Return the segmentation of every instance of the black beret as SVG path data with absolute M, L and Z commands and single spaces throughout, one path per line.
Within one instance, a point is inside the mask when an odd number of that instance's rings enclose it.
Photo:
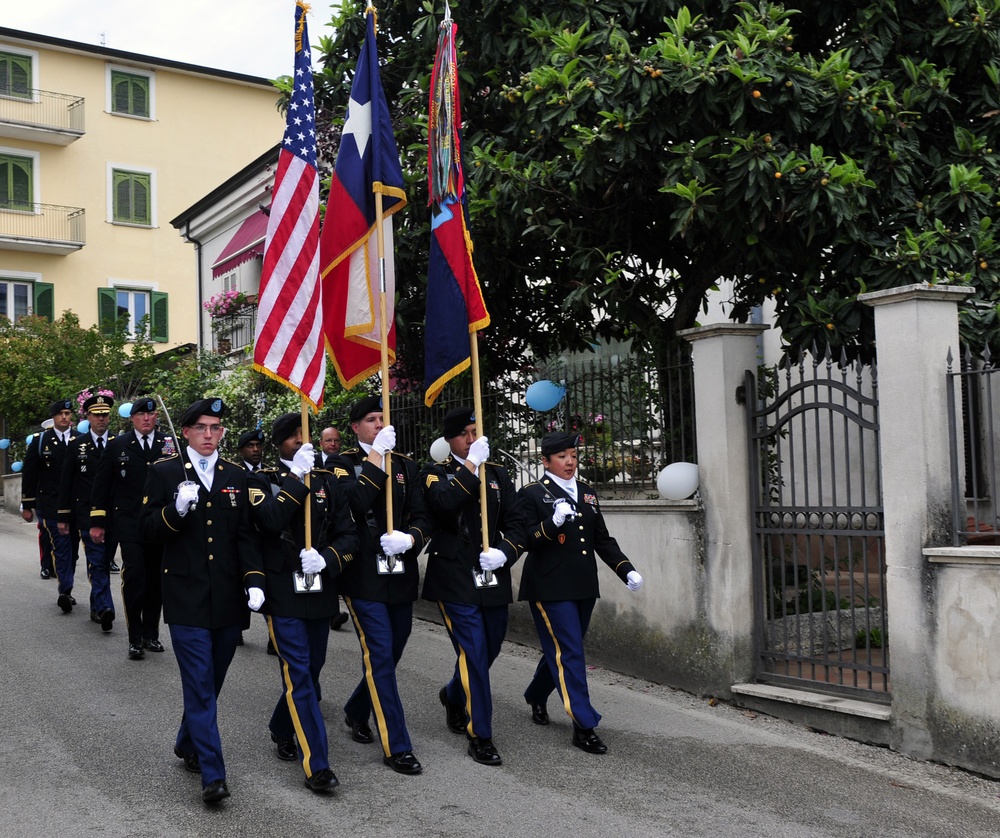
M 279 445 L 295 433 L 301 426 L 301 412 L 291 412 L 280 415 L 273 423 L 270 438 L 272 444 Z
M 264 439 L 264 433 L 262 429 L 257 428 L 255 429 L 246 431 L 241 434 L 238 440 L 238 449 L 243 447 L 251 442 L 256 441 L 263 443 Z
M 442 427 L 442 431 L 444 439 L 450 439 L 461 434 L 468 425 L 475 424 L 476 420 L 475 414 L 473 408 L 466 406 L 461 406 L 450 411 L 444 416 Z
M 49 416 L 52 417 L 64 410 L 73 410 L 71 401 L 67 399 L 63 399 L 51 403 L 49 409 Z
M 577 448 L 580 438 L 578 434 L 557 431 L 546 434 L 541 441 L 541 454 L 546 457 L 550 457 L 555 454 L 571 448 Z
M 155 400 L 147 397 L 134 401 L 130 411 L 130 416 L 134 416 L 143 412 L 154 412 L 158 409 Z
M 114 403 L 110 397 L 102 395 L 93 395 L 84 402 L 83 407 L 84 411 L 97 414 L 110 413 L 112 407 Z
M 381 396 L 368 396 L 361 399 L 352 406 L 349 416 L 349 421 L 353 423 L 361 421 L 364 417 L 373 412 L 381 412 L 383 408 Z
M 195 402 L 188 407 L 181 419 L 181 423 L 182 427 L 189 427 L 197 423 L 199 417 L 206 415 L 220 418 L 224 415 L 226 408 L 221 398 L 213 397 L 209 397 Z

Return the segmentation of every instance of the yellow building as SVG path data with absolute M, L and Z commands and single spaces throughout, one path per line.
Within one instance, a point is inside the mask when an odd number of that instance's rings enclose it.
M 275 106 L 279 95 L 266 79 L 136 54 L 0 27 L 0 314 L 15 319 L 30 312 L 52 317 L 72 309 L 85 327 L 99 322 L 104 329 L 126 312 L 132 324 L 149 314 L 151 336 L 165 348 L 198 341 L 201 318 L 197 272 L 188 246 L 168 222 L 247 162 L 274 146 L 284 131 L 284 120 Z

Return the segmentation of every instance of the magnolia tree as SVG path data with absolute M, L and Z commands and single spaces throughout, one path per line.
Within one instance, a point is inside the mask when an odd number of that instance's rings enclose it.
M 864 358 L 874 354 L 871 312 L 856 299 L 861 292 L 920 282 L 969 285 L 976 301 L 962 312 L 964 338 L 998 345 L 997 237 L 1000 95 L 1000 0 L 849 3 L 819 0 L 792 3 L 652 0 L 603 0 L 599 3 L 484 0 L 473 13 L 456 4 L 474 255 L 494 323 L 482 337 L 493 363 L 584 346 L 595 337 L 631 338 L 656 357 L 679 330 L 696 324 L 708 293 L 726 281 L 732 317 L 743 321 L 764 298 L 774 298 L 782 334 L 791 347 L 818 345 Z M 382 75 L 410 189 L 410 206 L 398 218 L 399 334 L 404 362 L 419 377 L 428 228 L 425 179 L 427 90 L 440 10 L 409 0 L 382 7 L 378 20 Z M 320 46 L 324 70 L 317 77 L 321 113 L 332 127 L 320 144 L 332 161 L 363 31 L 363 3 L 346 2 Z

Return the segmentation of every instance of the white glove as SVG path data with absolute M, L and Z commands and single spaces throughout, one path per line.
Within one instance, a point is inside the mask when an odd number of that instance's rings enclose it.
M 415 539 L 410 534 L 400 531 L 395 531 L 383 534 L 380 538 L 380 542 L 383 553 L 387 555 L 399 555 L 407 552 L 415 545 Z
M 473 441 L 470 447 L 467 459 L 477 468 L 489 459 L 490 453 L 490 448 L 488 438 L 484 436 Z
M 480 565 L 483 571 L 494 571 L 501 567 L 506 563 L 507 559 L 506 555 L 500 550 L 496 548 L 490 548 L 480 553 Z
M 326 566 L 326 561 L 318 551 L 313 548 L 303 549 L 300 553 L 302 572 L 306 574 L 315 574 L 321 572 Z
M 576 516 L 569 502 L 563 499 L 558 499 L 553 507 L 552 522 L 556 528 L 561 527 L 566 520 Z
M 309 472 L 313 469 L 315 458 L 315 450 L 311 444 L 307 443 L 302 445 L 293 457 L 291 471 L 297 478 L 301 479 L 303 475 Z
M 391 424 L 381 429 L 373 440 L 372 445 L 373 450 L 380 455 L 384 456 L 386 452 L 394 449 L 396 442 L 396 436 L 394 428 Z
M 175 507 L 179 515 L 183 517 L 197 504 L 199 493 L 199 484 L 187 481 L 179 484 L 177 494 L 175 498 Z
M 633 570 L 627 574 L 627 587 L 632 591 L 637 591 L 641 589 L 643 585 L 643 578 L 638 572 Z
M 250 609 L 256 612 L 260 609 L 264 601 L 264 593 L 262 589 L 258 587 L 252 587 L 248 589 L 248 605 Z

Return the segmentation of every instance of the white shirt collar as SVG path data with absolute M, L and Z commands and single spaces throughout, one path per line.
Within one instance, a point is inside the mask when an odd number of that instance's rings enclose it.
M 577 495 L 577 481 L 575 477 L 568 480 L 563 478 L 558 477 L 547 470 L 544 474 L 548 477 L 561 488 L 568 493 L 571 497 L 575 499 Z

